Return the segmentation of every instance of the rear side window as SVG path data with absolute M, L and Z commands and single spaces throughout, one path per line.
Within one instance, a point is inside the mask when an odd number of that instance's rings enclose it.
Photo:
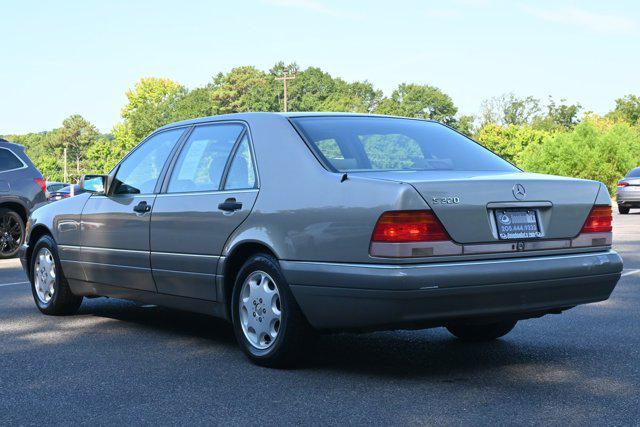
M 324 116 L 293 118 L 292 120 L 302 133 L 304 137 L 320 155 L 338 171 L 405 170 L 442 170 L 517 171 L 518 169 L 472 140 L 438 123 L 418 120 L 380 117 L 350 117 Z
M 229 155 L 242 131 L 244 126 L 237 124 L 215 124 L 217 125 L 200 126 L 194 129 L 188 140 L 182 149 L 172 173 L 167 191 L 171 193 L 180 192 L 191 192 L 214 191 L 218 190 Z
M 233 157 L 226 180 L 224 189 L 228 190 L 251 189 L 255 188 L 256 181 L 255 176 L 255 171 L 250 150 L 248 134 L 245 134 Z
M 24 164 L 13 152 L 9 150 L 4 148 L 0 148 L 0 172 L 4 172 L 16 169 L 23 168 Z

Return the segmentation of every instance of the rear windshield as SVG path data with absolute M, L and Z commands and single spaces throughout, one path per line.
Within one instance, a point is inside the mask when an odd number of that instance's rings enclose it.
M 630 171 L 626 176 L 626 178 L 636 178 L 640 177 L 640 166 L 639 168 L 635 168 Z
M 515 167 L 470 139 L 436 122 L 396 118 L 374 117 L 324 116 L 291 118 L 305 138 L 320 155 L 338 171 L 347 172 L 378 170 L 466 170 L 489 171 L 518 171 Z

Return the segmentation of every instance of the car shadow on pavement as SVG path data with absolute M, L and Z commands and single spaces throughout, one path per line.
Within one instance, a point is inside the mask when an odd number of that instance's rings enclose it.
M 143 329 L 147 332 L 152 331 L 185 337 L 196 337 L 235 345 L 235 339 L 229 323 L 215 317 L 211 316 L 166 308 L 153 305 L 144 305 L 124 300 L 98 298 L 94 299 L 85 299 L 77 315 L 89 315 L 121 321 L 130 326 L 132 324 L 139 329 Z
M 466 376 L 509 366 L 535 364 L 561 364 L 566 358 L 567 347 L 516 343 L 508 337 L 488 343 L 464 343 L 448 335 L 441 329 L 417 331 L 394 331 L 359 334 L 350 333 L 319 335 L 314 343 L 304 354 L 295 368 L 300 371 L 337 371 L 343 374 L 384 376 L 399 379 L 424 377 L 441 378 L 445 382 L 464 381 Z M 94 299 L 84 303 L 78 314 L 106 318 L 123 322 L 117 328 L 148 334 L 155 334 L 161 338 L 189 337 L 208 341 L 211 346 L 223 347 L 236 350 L 225 354 L 234 354 L 239 358 L 238 363 L 247 363 L 236 344 L 231 325 L 225 321 L 209 316 L 152 306 L 146 306 L 122 300 Z
M 308 369 L 326 369 L 365 375 L 387 376 L 397 378 L 443 377 L 444 382 L 464 381 L 467 375 L 509 366 L 525 364 L 561 363 L 566 357 L 566 350 L 547 346 L 543 350 L 535 346 L 517 344 L 507 336 L 501 339 L 485 343 L 466 343 L 444 334 L 440 328 L 420 331 L 403 331 L 362 334 L 341 334 L 322 337 L 301 367 Z

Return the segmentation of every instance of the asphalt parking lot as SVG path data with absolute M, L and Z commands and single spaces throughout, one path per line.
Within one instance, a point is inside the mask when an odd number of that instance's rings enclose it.
M 508 424 L 579 424 L 636 425 L 640 422 L 640 211 L 632 211 L 632 215 L 614 217 L 614 244 L 625 260 L 625 273 L 609 301 L 576 308 L 565 313 L 521 322 L 511 334 L 499 341 L 483 344 L 459 343 L 443 329 L 324 336 L 299 369 L 283 371 L 265 369 L 251 365 L 236 346 L 230 327 L 217 319 L 112 299 L 85 300 L 77 316 L 49 318 L 38 313 L 18 260 L 0 261 L 0 424 L 257 424 Z

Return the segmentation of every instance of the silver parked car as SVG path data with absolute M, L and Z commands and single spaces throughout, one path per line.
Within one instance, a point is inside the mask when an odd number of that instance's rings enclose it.
M 631 208 L 640 208 L 640 167 L 636 167 L 629 172 L 623 179 L 618 182 L 616 198 L 619 214 L 628 214 Z
M 621 275 L 622 260 L 612 249 L 611 204 L 606 187 L 600 182 L 525 173 L 466 137 L 437 122 L 367 115 L 246 113 L 198 119 L 171 124 L 157 130 L 134 149 L 108 176 L 85 176 L 82 186 L 89 192 L 45 206 L 33 212 L 21 258 L 31 280 L 35 304 L 45 314 L 75 313 L 84 296 L 109 296 L 210 314 L 231 321 L 240 346 L 255 363 L 276 367 L 291 363 L 317 331 L 445 327 L 459 338 L 472 341 L 491 340 L 507 334 L 519 320 L 560 312 L 580 304 L 607 300 Z

